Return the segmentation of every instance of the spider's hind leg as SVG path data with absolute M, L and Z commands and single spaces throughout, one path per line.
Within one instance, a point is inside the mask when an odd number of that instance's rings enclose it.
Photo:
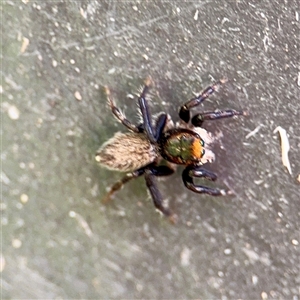
M 113 194 L 122 188 L 124 184 L 135 178 L 139 177 L 144 175 L 145 177 L 146 184 L 150 192 L 154 204 L 156 208 L 166 216 L 167 216 L 172 223 L 176 223 L 177 219 L 177 215 L 171 212 L 171 210 L 167 208 L 163 205 L 163 198 L 157 186 L 155 178 L 157 176 L 166 176 L 170 175 L 175 171 L 170 167 L 165 165 L 157 166 L 155 164 L 151 164 L 147 166 L 127 174 L 120 180 L 113 185 L 110 189 L 108 193 L 102 198 L 102 203 L 106 203 L 110 201 Z
M 143 168 L 126 174 L 122 179 L 118 181 L 110 187 L 110 189 L 106 195 L 102 198 L 102 202 L 105 203 L 109 202 L 110 201 L 113 194 L 122 188 L 124 184 L 125 184 L 131 180 L 140 176 L 144 174 L 145 170 Z

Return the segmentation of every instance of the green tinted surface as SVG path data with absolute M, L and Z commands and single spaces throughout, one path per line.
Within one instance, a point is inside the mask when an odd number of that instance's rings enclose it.
M 300 172 L 299 147 L 299 4 L 297 0 L 283 1 L 107 1 L 1 1 L 1 186 L 2 190 L 1 209 L 2 299 L 299 299 L 299 182 L 297 178 Z M 195 194 L 185 189 L 181 179 L 182 167 L 178 167 L 175 175 L 159 179 L 158 187 L 180 218 L 175 227 L 156 213 L 142 178 L 129 182 L 106 207 L 99 201 L 110 186 L 124 175 L 99 168 L 94 158 L 96 150 L 117 131 L 126 129 L 114 119 L 107 106 L 102 86 L 109 86 L 116 103 L 134 123 L 139 124 L 135 94 L 149 74 L 155 82 L 150 108 L 153 113 L 165 111 L 178 121 L 178 108 L 213 81 L 227 76 L 228 83 L 191 113 L 220 109 L 244 109 L 250 112 L 248 117 L 207 122 L 203 125 L 218 138 L 212 146 L 217 160 L 207 167 L 218 175 L 218 181 L 211 183 L 201 179 L 198 183 L 234 190 L 234 196 L 219 198 Z M 287 130 L 290 144 L 291 176 L 282 164 L 279 135 L 272 132 L 279 125 Z

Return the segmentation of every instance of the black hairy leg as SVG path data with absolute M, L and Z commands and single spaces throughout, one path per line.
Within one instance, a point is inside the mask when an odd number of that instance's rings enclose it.
M 199 95 L 191 99 L 183 105 L 181 107 L 179 112 L 179 116 L 184 122 L 188 123 L 190 119 L 190 109 L 199 105 L 212 94 L 223 84 L 228 80 L 225 79 L 221 79 L 214 84 L 210 86 L 209 86 Z
M 233 110 L 229 109 L 231 110 L 216 111 L 210 112 L 206 112 L 200 113 L 194 116 L 191 121 L 192 125 L 193 125 L 196 127 L 201 127 L 204 121 L 207 120 L 216 120 L 226 118 L 228 118 L 240 115 L 246 115 L 246 112 L 242 111 Z
M 230 194 L 232 192 L 221 189 L 208 187 L 200 185 L 196 185 L 194 182 L 193 178 L 204 178 L 211 181 L 215 181 L 218 177 L 213 173 L 199 166 L 194 166 L 190 165 L 192 166 L 187 166 L 184 170 L 182 174 L 182 178 L 184 183 L 187 188 L 196 193 L 200 193 L 207 194 L 214 196 L 222 196 Z

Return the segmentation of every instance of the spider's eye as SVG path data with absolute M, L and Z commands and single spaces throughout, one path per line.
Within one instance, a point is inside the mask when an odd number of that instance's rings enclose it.
M 205 149 L 202 149 L 201 156 L 202 157 L 203 157 L 205 153 Z
M 202 140 L 200 140 L 201 146 L 204 146 L 205 142 L 204 144 L 204 140 L 200 139 Z

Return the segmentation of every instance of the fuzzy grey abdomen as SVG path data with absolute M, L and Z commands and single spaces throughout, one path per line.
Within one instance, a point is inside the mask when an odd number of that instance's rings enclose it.
M 103 166 L 109 169 L 114 170 L 125 172 L 130 172 L 140 168 L 147 165 L 152 162 L 156 159 L 158 155 L 154 145 L 153 146 L 143 133 L 137 133 L 129 132 L 125 133 L 117 132 L 115 135 L 100 147 L 96 154 L 96 160 Z

